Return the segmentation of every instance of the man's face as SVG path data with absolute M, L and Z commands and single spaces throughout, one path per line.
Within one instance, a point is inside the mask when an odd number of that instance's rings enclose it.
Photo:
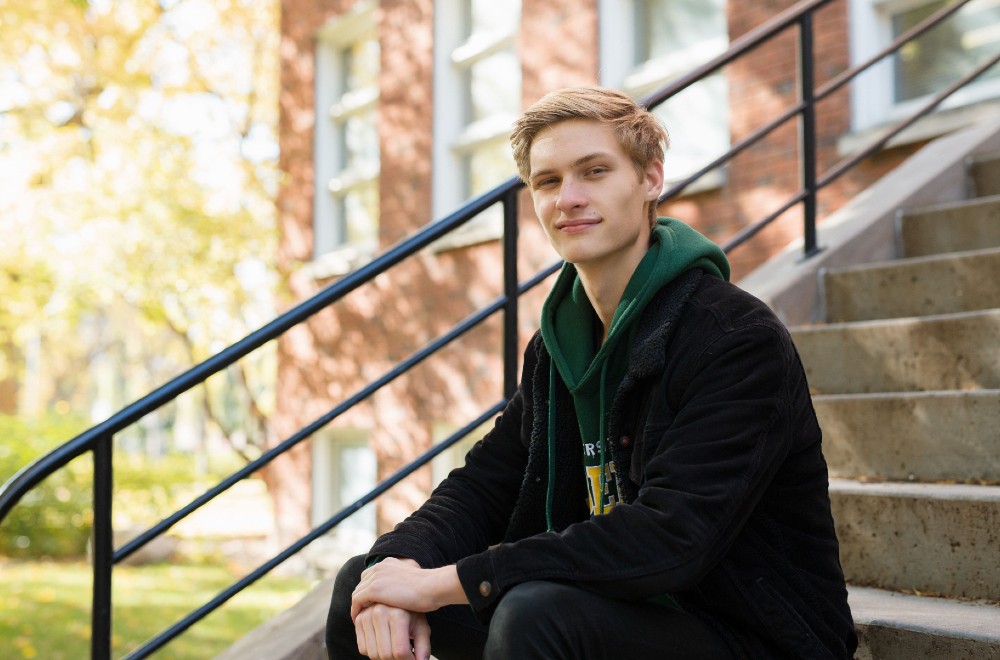
M 557 123 L 539 132 L 532 144 L 529 156 L 529 185 L 536 213 L 551 244 L 561 257 L 583 269 L 598 268 L 626 269 L 631 272 L 648 249 L 650 233 L 646 204 L 657 198 L 662 186 L 662 163 L 654 160 L 640 176 L 610 126 L 594 120 L 575 119 Z

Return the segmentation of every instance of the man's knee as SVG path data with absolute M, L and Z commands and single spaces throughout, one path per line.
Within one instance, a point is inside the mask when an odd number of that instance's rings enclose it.
M 552 628 L 558 625 L 559 614 L 557 608 L 561 606 L 565 608 L 565 598 L 564 587 L 556 583 L 537 581 L 523 583 L 512 588 L 501 599 L 491 619 L 485 658 L 535 657 L 545 657 L 545 650 L 559 634 Z
M 348 560 L 340 569 L 334 583 L 334 587 L 327 619 L 326 636 L 327 647 L 333 657 L 333 649 L 343 648 L 345 644 L 354 648 L 356 654 L 356 648 L 354 628 L 350 618 L 351 598 L 354 590 L 360 580 L 360 574 L 365 568 L 365 556 L 361 555 Z

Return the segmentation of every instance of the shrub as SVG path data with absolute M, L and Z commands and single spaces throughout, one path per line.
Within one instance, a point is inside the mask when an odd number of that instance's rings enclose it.
M 85 556 L 93 524 L 93 456 L 87 452 L 50 476 L 28 493 L 0 525 L 0 555 L 16 558 L 79 558 Z M 138 526 L 149 526 L 186 502 L 209 482 L 217 482 L 222 474 L 198 475 L 193 454 L 174 454 L 153 458 L 140 454 L 128 454 L 119 450 L 114 454 L 114 524 L 116 529 Z M 27 464 L 79 433 L 84 425 L 78 421 L 56 416 L 30 420 L 0 415 L 0 481 L 5 481 Z
M 28 493 L 0 525 L 0 554 L 15 557 L 76 557 L 84 555 L 92 524 L 92 465 L 87 455 L 75 460 L 45 480 Z M 19 470 L 77 433 L 83 424 L 78 420 L 52 416 L 30 420 L 0 415 L 0 480 L 5 482 Z

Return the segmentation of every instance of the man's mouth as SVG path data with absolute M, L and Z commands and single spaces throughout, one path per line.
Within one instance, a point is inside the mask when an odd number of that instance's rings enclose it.
M 556 229 L 564 232 L 571 233 L 582 231 L 599 223 L 601 219 L 593 218 L 586 218 L 584 219 L 575 219 L 558 221 L 555 226 Z

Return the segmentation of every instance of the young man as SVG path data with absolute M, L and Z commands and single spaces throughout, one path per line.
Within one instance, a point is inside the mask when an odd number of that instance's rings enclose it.
M 566 262 L 544 306 L 541 327 L 525 354 L 520 388 L 489 433 L 418 511 L 376 542 L 368 556 L 346 563 L 337 580 L 326 631 L 330 658 L 415 658 L 566 659 L 621 658 L 852 658 L 856 644 L 829 501 L 821 438 L 801 364 L 786 330 L 764 304 L 727 282 L 729 263 L 716 246 L 680 221 L 654 217 L 667 134 L 653 116 L 617 91 L 589 87 L 554 91 L 534 104 L 515 125 L 511 139 L 520 174 L 529 187 L 537 215 L 551 244 Z

